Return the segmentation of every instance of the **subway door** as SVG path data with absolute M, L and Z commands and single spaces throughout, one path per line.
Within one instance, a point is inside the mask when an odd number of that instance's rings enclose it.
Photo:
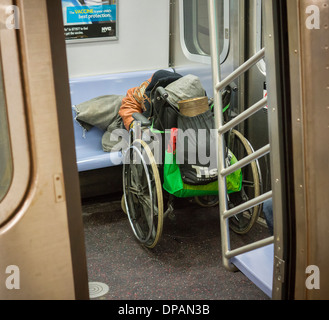
M 76 165 L 70 96 L 60 0 L 38 0 L 20 1 L 2 0 L 1 5 L 0 51 L 1 56 L 0 103 L 0 268 L 0 300 L 37 299 L 57 300 L 88 299 L 88 283 L 78 174 Z

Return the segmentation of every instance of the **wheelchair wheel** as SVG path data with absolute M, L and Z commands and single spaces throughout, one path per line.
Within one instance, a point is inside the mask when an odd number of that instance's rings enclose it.
M 139 242 L 148 248 L 154 248 L 160 239 L 162 233 L 163 223 L 163 203 L 162 186 L 158 168 L 154 157 L 149 146 L 143 140 L 135 140 L 125 154 L 125 158 L 123 170 L 123 179 L 125 207 L 129 220 L 131 226 L 136 237 Z
M 247 201 L 260 195 L 261 193 L 261 174 L 258 161 L 254 161 L 248 166 L 242 168 L 242 176 L 243 178 L 241 191 L 236 193 L 230 194 L 228 198 L 229 209 L 235 207 Z M 233 232 L 242 235 L 247 233 L 251 230 L 258 218 L 261 211 L 261 205 L 250 209 L 229 219 L 229 225 Z M 253 149 L 247 139 L 239 132 L 233 129 L 229 134 L 228 147 L 239 161 L 240 160 L 253 153 Z
M 125 196 L 123 195 L 121 199 L 121 208 L 124 213 L 127 214 L 126 205 L 125 200 Z
M 196 198 L 195 196 L 195 201 L 200 207 L 209 208 L 218 206 L 219 202 L 219 197 L 217 196 L 197 196 Z

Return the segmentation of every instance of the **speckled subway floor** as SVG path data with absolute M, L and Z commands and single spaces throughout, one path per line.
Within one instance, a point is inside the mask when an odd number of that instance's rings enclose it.
M 224 269 L 221 262 L 222 256 L 221 251 L 220 228 L 218 214 L 218 208 L 204 209 L 186 200 L 180 200 L 175 208 L 176 220 L 165 219 L 162 239 L 155 249 L 151 250 L 145 248 L 136 241 L 126 215 L 121 211 L 120 198 L 111 196 L 83 201 L 83 219 L 84 223 L 89 282 L 97 282 L 106 284 L 109 289 L 108 293 L 95 299 L 104 300 L 268 300 L 268 297 L 240 272 L 232 273 Z M 248 243 L 254 237 L 264 237 L 268 236 L 266 228 L 257 225 L 249 235 L 241 237 L 233 234 L 231 240 L 232 248 Z

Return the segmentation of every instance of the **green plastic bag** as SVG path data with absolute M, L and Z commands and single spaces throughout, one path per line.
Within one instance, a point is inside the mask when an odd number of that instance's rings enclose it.
M 173 195 L 179 198 L 186 198 L 198 196 L 198 197 L 205 196 L 214 195 L 218 195 L 218 181 L 213 182 L 207 185 L 199 186 L 190 186 L 183 183 L 179 166 L 176 162 L 176 157 L 174 151 L 167 150 L 165 154 L 164 169 L 164 182 L 163 187 L 168 193 Z M 227 177 L 227 189 L 229 194 L 231 193 L 240 192 L 242 185 L 242 171 L 238 170 Z M 236 158 L 230 151 L 231 165 L 238 163 Z

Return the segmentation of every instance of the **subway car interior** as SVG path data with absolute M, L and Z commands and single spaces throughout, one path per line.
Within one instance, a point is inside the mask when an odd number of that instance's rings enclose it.
M 0 60 L 0 300 L 157 300 L 161 301 L 284 300 L 327 300 L 329 296 L 329 252 L 326 246 L 329 227 L 328 173 L 329 83 L 329 0 L 138 0 L 1 0 Z M 162 310 L 162 314 L 175 314 L 176 309 Z M 193 314 L 201 314 L 199 309 L 188 309 Z

